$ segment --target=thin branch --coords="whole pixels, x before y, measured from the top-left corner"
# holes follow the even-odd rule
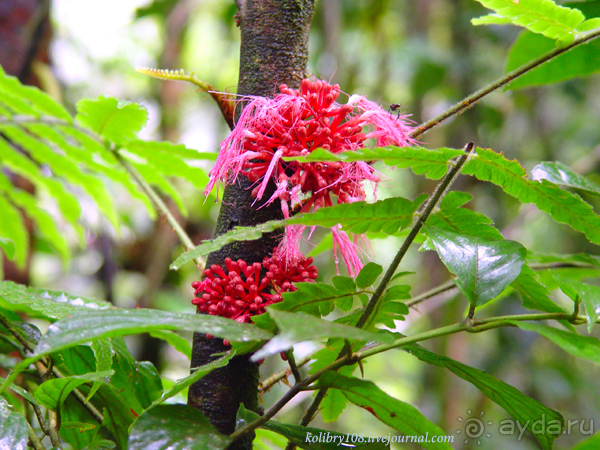
[[[423,301],[436,296],[440,294],[456,288],[455,282],[452,280],[448,281],[435,287],[430,290],[419,295],[403,303],[405,303],[408,307],[416,306],[415,305]]]
[[[423,124],[419,125],[410,135],[411,138],[419,137],[429,130],[439,125],[447,119],[455,115],[462,113],[490,93],[509,83],[522,75],[544,63],[582,44],[600,36],[600,28],[582,36],[566,47],[557,48],[531,61],[512,71],[481,89],[470,95],[444,112]]]
[[[357,322],[356,327],[361,328],[368,322],[379,303],[385,290],[401,262],[429,216],[443,196],[447,193],[456,176],[459,174],[462,167],[468,159],[474,147],[474,143],[470,142],[464,148],[465,153],[459,157],[452,167],[440,182],[404,241],[396,256],[388,268],[386,272],[373,295],[370,299]],[[301,418],[300,425],[305,426],[309,424],[326,394],[327,388],[322,388],[317,395],[308,409]],[[290,443],[286,450],[292,450],[295,446]]]
[[[62,449],[58,432],[58,423],[56,411],[48,410],[49,419],[48,424],[49,432],[49,436],[52,444],[54,448]]]
[[[586,317],[582,315],[575,315],[567,313],[538,313],[529,314],[502,316],[480,319],[474,319],[469,322],[462,322],[446,326],[409,336],[404,336],[389,344],[377,345],[350,355],[345,355],[296,384],[282,397],[262,416],[246,425],[230,435],[234,441],[264,424],[280,410],[297,394],[316,381],[326,372],[337,370],[344,366],[354,364],[359,361],[383,352],[426,340],[465,331],[475,333],[505,326],[513,326],[512,322],[523,321],[566,320],[573,324],[578,325],[586,323]],[[600,323],[600,318],[595,322]]]
[[[464,147],[465,154],[461,155],[436,188],[421,214],[418,218],[386,272],[373,295],[366,306],[355,327],[362,328],[370,318],[387,286],[407,252],[431,213],[437,205],[466,162],[474,148],[474,144],[471,142]]]
[[[45,448],[42,444],[39,438],[29,423],[30,422],[27,422],[28,428],[28,434],[29,442],[31,443],[35,450],[45,450]]]
[[[129,162],[116,150],[114,153],[117,159],[153,203],[157,211],[165,217],[175,233],[177,235],[187,251],[189,251],[195,248],[195,246],[188,235],[178,222],[162,199]],[[194,260],[201,271],[205,267],[206,261],[201,257],[194,258]]]
[[[293,349],[291,349],[285,353],[287,360],[296,383],[302,382],[302,378],[299,371],[297,366],[296,363],[293,351]]]
[[[263,393],[269,391],[272,387],[275,384],[283,379],[288,377],[291,373],[291,368],[286,368],[274,374],[267,378],[263,381],[259,383],[259,392]],[[296,366],[299,368],[303,366],[309,362],[312,358],[312,354],[306,356],[300,360],[296,362]]]

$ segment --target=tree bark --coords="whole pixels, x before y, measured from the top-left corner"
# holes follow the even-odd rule
[[[237,0],[239,11],[237,18],[241,31],[241,46],[238,94],[269,97],[273,97],[282,83],[297,88],[305,77],[308,57],[308,35],[314,9],[314,0]],[[258,397],[259,366],[249,360],[250,354],[232,358],[227,367],[216,370],[189,388],[188,404],[200,409],[222,433],[231,434],[235,429],[235,417],[241,402],[248,409],[259,412]],[[251,183],[244,177],[239,177],[236,183],[225,188],[215,234],[220,235],[237,226],[251,226],[282,217],[279,201],[261,208],[255,204],[250,192]],[[216,264],[223,266],[225,258],[242,259],[249,264],[260,262],[271,253],[280,240],[280,233],[271,233],[258,240],[231,244],[209,255],[207,261],[207,267]],[[207,340],[205,335],[196,333],[194,337],[191,368],[199,367],[215,359],[212,355],[228,350],[218,338]],[[252,449],[253,435],[231,444],[230,449]],[[268,191],[263,198],[270,198]]]

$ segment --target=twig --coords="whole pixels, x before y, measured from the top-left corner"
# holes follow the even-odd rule
[[[285,353],[292,373],[294,377],[296,383],[302,382],[302,378],[299,371],[295,361],[295,359],[292,348]]]
[[[175,233],[177,235],[187,251],[189,251],[195,248],[195,246],[188,235],[172,214],[162,199],[129,162],[116,150],[114,153],[117,159],[153,203],[157,211],[165,217]],[[201,257],[194,258],[194,260],[201,271],[205,267],[206,261]]]
[[[367,304],[356,324],[356,328],[362,328],[371,317],[377,306],[386,288],[402,260],[431,213],[444,195],[468,159],[474,147],[474,143],[470,142],[464,148],[465,153],[461,155],[436,188],[433,194],[425,206],[421,214],[407,236],[397,254],[384,275],[375,292]],[[303,426],[308,425],[312,419],[326,393],[327,388],[322,388],[317,395],[308,409],[302,417],[300,423]],[[295,446],[290,443],[286,450],[292,450]]]
[[[58,435],[58,431],[59,423],[58,425],[57,415],[55,411],[49,410],[48,413],[49,417],[48,426],[50,432],[49,435],[52,444],[54,448],[62,449],[59,436]]]
[[[29,423],[30,422],[27,422],[28,428],[28,434],[29,442],[31,443],[35,450],[45,450],[45,449],[41,442],[39,438]]]
[[[285,368],[267,378],[262,382],[259,383],[259,392],[263,393],[269,391],[273,385],[283,379],[288,377],[291,373],[291,368]],[[296,362],[296,366],[299,368],[303,366],[308,363],[311,359],[312,355],[308,355]]]
[[[513,326],[512,322],[523,321],[566,320],[573,324],[578,325],[586,323],[586,317],[582,315],[575,316],[569,313],[538,313],[530,314],[499,316],[481,319],[475,319],[468,323],[464,322],[453,324],[424,332],[411,336],[404,336],[389,344],[381,344],[349,355],[345,355],[296,384],[262,416],[246,425],[230,435],[234,441],[264,424],[271,418],[297,394],[316,381],[326,372],[337,370],[344,366],[354,364],[359,361],[383,352],[430,339],[464,331],[476,333],[505,326]],[[600,323],[600,318],[595,322]]]
[[[527,72],[567,51],[572,49],[577,46],[596,38],[600,35],[600,30],[594,30],[592,33],[585,34],[566,47],[561,48],[557,48],[531,61],[512,71],[481,89],[470,95],[444,112],[423,124],[419,125],[410,135],[412,139],[420,136],[432,128],[439,125],[447,119],[453,116],[461,113],[472,106],[486,95],[509,83]]]
[[[423,301],[436,296],[442,293],[456,288],[456,286],[453,280],[450,280],[440,285],[435,287],[430,290],[411,299],[404,302],[409,308]]]

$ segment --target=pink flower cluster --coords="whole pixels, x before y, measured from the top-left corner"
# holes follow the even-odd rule
[[[230,136],[223,142],[205,194],[209,193],[219,180],[230,185],[241,174],[254,183],[252,194],[257,200],[263,198],[269,181],[274,180],[276,189],[266,203],[279,199],[284,216],[288,219],[291,211],[307,212],[336,203],[348,203],[365,200],[364,180],[370,181],[374,188],[380,180],[375,170],[365,162],[322,162],[306,163],[283,161],[285,157],[306,156],[319,147],[336,154],[361,148],[369,141],[378,146],[392,145],[405,146],[414,144],[405,116],[392,115],[373,102],[362,96],[352,95],[344,105],[336,102],[340,94],[339,84],[331,85],[324,81],[304,79],[298,91],[282,85],[279,94],[273,99],[254,97],[245,108]],[[362,266],[358,253],[360,249],[340,227],[334,227],[334,251],[339,250],[353,277]],[[299,252],[297,246],[303,227],[287,227],[286,236],[277,252],[285,260],[293,260]]]
[[[249,265],[243,260],[234,261],[229,258],[225,259],[226,271],[220,265],[213,265],[204,272],[205,277],[203,281],[193,281],[192,286],[195,290],[195,297],[192,302],[200,312],[229,318],[241,322],[249,323],[251,316],[263,314],[267,306],[281,301],[283,292],[292,292],[297,289],[293,283],[302,282],[312,282],[317,278],[318,272],[316,267],[312,265],[313,258],[300,257],[284,265],[279,257],[272,256],[264,259],[262,264],[256,263]],[[265,275],[261,277],[261,270],[266,269]]]

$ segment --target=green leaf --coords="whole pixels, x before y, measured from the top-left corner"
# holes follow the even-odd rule
[[[463,154],[462,150],[448,148],[428,149],[421,147],[379,147],[374,149],[366,148],[334,154],[323,149],[317,149],[306,156],[290,158],[282,158],[285,160],[296,160],[300,162],[335,161],[343,161],[347,162],[360,161],[375,161],[380,160],[390,166],[396,166],[402,168],[410,167],[414,173],[420,175],[425,174],[427,178],[438,179],[446,174],[448,167],[448,162],[452,159]]]
[[[0,211],[2,211],[2,218],[0,221],[0,237],[11,242],[14,249],[14,253],[15,259],[19,267],[23,268],[26,262],[29,245],[28,238],[22,216],[16,208],[8,202],[0,191]]]
[[[0,128],[7,137],[27,150],[32,158],[41,164],[48,164],[54,173],[68,182],[80,187],[92,198],[100,210],[118,231],[118,217],[114,206],[112,197],[107,191],[102,182],[96,177],[87,173],[82,171],[70,158],[66,158],[53,151],[47,144],[17,127],[4,126],[0,126]]]
[[[12,407],[4,398],[0,397],[0,448],[4,449],[21,450],[26,450],[28,441],[28,425],[26,420],[20,413],[13,411]]]
[[[62,258],[64,266],[67,267],[70,259],[70,250],[63,231],[62,233],[57,226],[55,219],[52,218],[50,214],[40,208],[36,199],[26,191],[18,189],[13,189],[10,193],[10,198],[13,203],[24,210],[25,214],[33,220],[36,226],[37,233],[48,241],[54,248]]]
[[[559,284],[562,291],[571,298],[574,302],[578,303],[580,301],[583,303],[588,322],[588,333],[591,333],[594,325],[600,316],[600,286],[597,286],[588,284],[562,276],[557,273],[552,273],[553,277]]]
[[[467,236],[462,236],[445,230],[425,225],[426,232],[433,242],[440,257],[450,272],[457,276],[456,283],[459,288],[467,298],[472,306],[480,306],[499,295],[504,289],[518,277],[525,262],[526,250],[521,244],[513,241],[503,240],[493,241]]]
[[[540,324],[525,322],[513,321],[512,324],[522,329],[536,332],[550,340],[569,354],[595,363],[600,365],[600,340],[594,337],[588,336],[583,336],[570,332]]]
[[[81,449],[83,450],[112,450],[116,448],[116,444],[112,441],[103,439],[96,441],[95,441]],[[63,422],[61,428],[65,426]]]
[[[592,436],[578,443],[572,450],[597,450],[600,446],[600,433],[597,433]]]
[[[467,161],[462,170],[464,174],[473,175],[480,180],[489,181],[499,186],[508,194],[516,198],[523,203],[533,203],[540,209],[548,213],[558,222],[567,224],[576,230],[584,234],[593,243],[600,244],[600,217],[594,213],[591,206],[586,203],[578,196],[569,192],[546,180],[534,181],[528,179],[525,171],[516,160],[506,160],[502,154],[496,153],[489,149],[477,149],[477,155]]]
[[[528,265],[524,265],[521,273],[511,284],[519,293],[522,299],[524,308],[553,313],[564,313],[568,311],[555,303],[551,300],[549,290],[539,281],[539,277]]]
[[[221,434],[198,409],[185,405],[159,405],[148,410],[139,417],[132,427],[127,446],[128,450],[215,450],[226,449],[231,441],[229,437]]]
[[[34,312],[34,315],[48,319],[58,319],[63,318],[77,311],[104,310],[116,311],[116,308],[110,303],[104,301],[85,299],[67,294],[63,292],[28,287],[8,281],[4,281],[0,283],[0,306],[12,311],[20,311],[29,313]]]
[[[326,372],[319,380],[319,386],[339,390],[353,403],[367,410],[382,422],[394,428],[404,435],[416,438],[414,442],[427,449],[453,449],[450,445],[444,442],[434,443],[426,441],[426,436],[444,436],[443,431],[426,418],[413,406],[389,396],[372,382],[343,376],[333,372]]]
[[[35,116],[44,114],[56,117],[63,120],[70,122],[71,118],[69,114],[62,105],[58,104],[51,96],[43,92],[38,88],[29,86],[25,86],[19,82],[18,78],[11,76],[7,76],[0,66],[0,97],[9,94],[18,97],[20,101],[27,105],[28,109],[21,111],[14,111],[18,113],[33,111]]]
[[[135,309],[131,310],[113,310],[79,311],[52,324],[37,346],[34,354],[38,357],[99,338],[114,337],[132,334],[148,332],[154,330],[184,330],[210,334],[233,341],[246,341],[268,339],[273,336],[268,332],[257,327],[221,317],[215,316],[182,313],[148,309]]]
[[[362,268],[355,281],[357,288],[367,288],[373,285],[382,273],[383,269],[381,266],[372,262],[369,262]]]
[[[108,339],[99,339],[91,342],[90,346],[94,354],[96,362],[96,371],[99,372],[108,371],[112,369],[113,358],[115,353],[113,347],[112,341],[109,337]],[[95,392],[100,388],[101,384],[100,382],[95,382],[88,395],[87,400],[91,399]]]
[[[77,109],[78,113],[75,119],[80,123],[88,127],[98,134],[114,142],[119,143],[136,138],[137,134],[146,123],[148,116],[146,109],[140,105],[132,103],[120,101],[115,98],[100,96],[96,99],[86,99],[80,100],[77,104]]]
[[[78,221],[81,211],[79,202],[75,196],[67,190],[63,184],[54,179],[42,175],[39,168],[29,159],[19,152],[14,151],[11,145],[0,136],[0,159],[4,165],[14,172],[28,179],[34,184],[36,188],[47,193],[55,199],[63,217],[83,236],[83,229]]]
[[[585,19],[584,15],[578,10],[559,6],[550,0],[520,0],[516,2],[512,0],[478,0],[484,7],[494,10],[496,14],[486,16],[472,20],[473,25],[502,24],[510,23],[524,27],[533,32],[541,34],[552,39],[558,39],[568,43],[572,42],[577,35],[577,28]]]
[[[560,162],[544,162],[535,166],[531,172],[530,179],[538,181],[544,179],[556,184],[571,188],[579,189],[600,197],[600,186],[587,178],[574,172],[567,166]]]
[[[91,382],[108,382],[109,377],[115,372],[111,371],[94,372],[83,375],[71,376],[47,380],[38,387],[35,392],[35,398],[40,404],[51,410],[56,411],[63,403],[71,392],[83,384]]]
[[[173,332],[161,330],[155,330],[148,333],[153,337],[163,340],[172,346],[177,350],[183,354],[189,359],[191,359],[192,348],[189,340]]]
[[[15,248],[14,241],[11,239],[4,237],[0,237],[0,247],[5,254],[8,260],[13,260],[15,256]]]
[[[327,321],[302,312],[296,313],[292,313],[269,308],[267,312],[277,325],[280,331],[274,338],[269,341],[258,351],[251,358],[254,362],[267,356],[288,350],[295,344],[309,340],[318,340],[324,338],[337,337],[352,340],[361,340],[383,342],[391,342],[390,336],[377,334],[359,329]]]
[[[491,400],[503,408],[517,423],[524,424],[527,428],[538,441],[544,450],[551,450],[553,446],[553,440],[561,435],[560,430],[556,433],[541,433],[533,428],[535,423],[541,420],[545,423],[556,421],[564,427],[564,420],[561,415],[522,393],[513,387],[483,371],[466,365],[447,357],[431,352],[416,344],[411,344],[402,348],[422,361],[437,366],[446,368],[454,374],[472,384]]]
[[[394,197],[373,203],[357,202],[337,205],[332,207],[322,208],[312,213],[308,213],[291,218],[286,223],[291,224],[316,225],[327,227],[332,227],[340,223],[346,231],[359,234],[370,232],[377,232],[382,231],[387,234],[393,234],[410,226],[413,221],[413,215],[425,199],[427,195],[421,195],[412,202],[402,197]]]
[[[335,287],[325,283],[298,283],[296,291],[283,294],[283,301],[271,306],[275,309],[289,311],[302,311],[317,317],[326,316],[334,310],[334,305],[343,299],[348,297],[349,291],[341,291]]]
[[[193,373],[186,377],[180,379],[168,390],[164,391],[160,398],[156,399],[149,407],[153,407],[164,402],[182,391],[213,371],[218,368],[225,367],[231,359],[236,355],[236,351],[230,351],[225,355],[202,366],[192,369]]]
[[[311,450],[337,450],[345,448],[341,443],[345,443],[354,448],[365,450],[380,450],[389,449],[389,442],[387,445],[383,442],[367,442],[370,436],[366,435],[362,436],[363,443],[357,441],[362,437],[357,435],[356,442],[352,442],[352,434],[349,435],[321,429],[281,423],[273,420],[269,420],[260,427],[286,437],[286,439],[300,448]],[[241,404],[236,419],[237,429],[261,417],[254,412],[245,409]],[[384,439],[389,436],[383,436]]]
[[[208,240],[191,250],[179,256],[170,266],[171,270],[178,270],[184,264],[200,256],[206,255],[211,252],[215,251],[228,244],[237,241],[247,241],[260,239],[264,233],[267,233],[285,225],[285,221],[269,221],[253,227],[237,227],[230,231],[212,240]]]
[[[493,221],[481,213],[465,208],[460,207],[472,199],[472,195],[464,192],[458,192],[450,192],[443,198],[439,208],[427,219],[427,225],[459,234],[483,238],[489,240],[499,240],[504,239],[502,235],[496,228],[492,226]],[[430,239],[427,239],[425,243],[419,248],[420,251],[425,250],[434,250],[435,248]]]

